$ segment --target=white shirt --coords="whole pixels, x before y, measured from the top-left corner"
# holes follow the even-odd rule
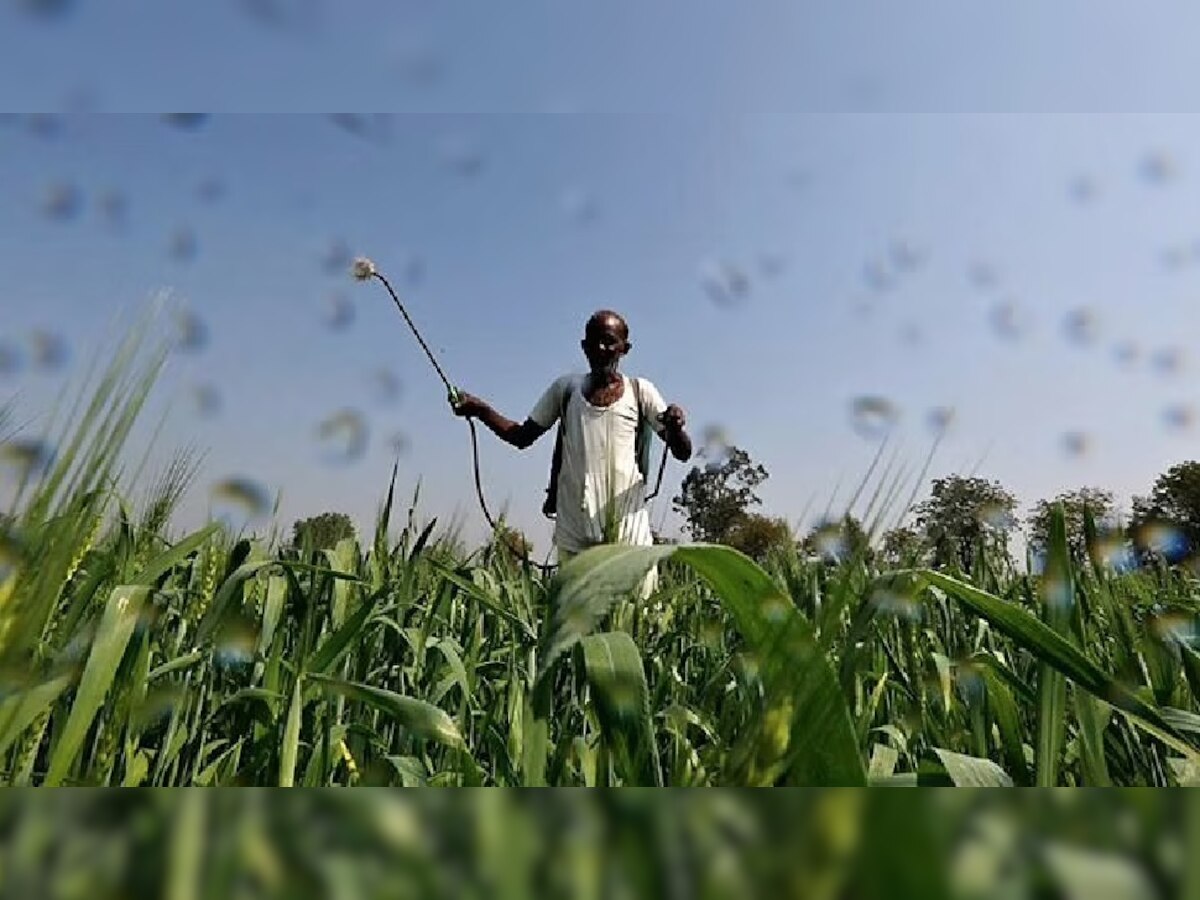
[[[559,377],[549,386],[530,412],[529,419],[548,429],[558,421],[564,394],[570,392],[565,412],[561,468],[559,472],[554,543],[561,550],[575,554],[600,543],[653,544],[649,515],[645,502],[646,486],[637,465],[634,446],[640,417],[631,377],[622,375],[624,388],[620,398],[605,408],[589,403],[583,395],[584,374],[572,374]],[[643,378],[639,380],[642,404],[641,417],[649,420],[660,437],[664,428],[658,420],[667,405],[655,385]]]

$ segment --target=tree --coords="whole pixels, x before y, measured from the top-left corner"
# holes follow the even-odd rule
[[[725,543],[732,529],[747,515],[750,506],[762,503],[754,490],[769,476],[763,466],[752,462],[747,452],[734,446],[730,446],[723,462],[709,462],[703,470],[694,466],[682,482],[680,494],[673,498],[674,509],[686,517],[688,533],[694,540],[717,543]]]
[[[980,551],[1008,554],[1008,534],[1017,525],[1014,513],[1017,503],[1016,498],[996,481],[981,478],[952,475],[933,480],[930,497],[915,508],[916,526],[931,551],[933,566],[956,566],[963,571],[971,571]]]
[[[293,524],[292,545],[299,548],[303,545],[305,536],[309,535],[312,549],[333,549],[341,539],[355,536],[355,530],[352,522],[348,515],[338,512],[325,512],[319,515],[298,521]]]
[[[886,563],[893,566],[920,565],[924,564],[928,550],[923,535],[912,526],[897,526],[884,534],[882,541],[881,554]]]
[[[1088,564],[1089,556],[1084,530],[1085,510],[1089,510],[1098,526],[1110,522],[1114,515],[1114,500],[1112,492],[1096,487],[1084,487],[1076,490],[1061,493],[1051,500],[1039,500],[1028,519],[1029,529],[1029,547],[1036,554],[1044,554],[1048,548],[1050,523],[1055,506],[1061,505],[1063,509],[1068,548],[1073,564],[1078,567]]]
[[[820,522],[801,542],[801,550],[807,554],[819,556],[827,560],[837,562],[850,558],[870,560],[872,553],[869,543],[869,537],[859,521],[847,512],[841,519],[830,519]]]
[[[727,534],[724,542],[760,563],[764,561],[773,550],[779,550],[793,546],[793,538],[791,529],[786,520],[753,513],[747,513],[734,523]]]
[[[1157,478],[1149,497],[1134,497],[1133,512],[1130,528],[1136,546],[1143,552],[1150,551],[1160,553],[1173,563],[1200,547],[1200,462],[1188,461],[1173,466]]]

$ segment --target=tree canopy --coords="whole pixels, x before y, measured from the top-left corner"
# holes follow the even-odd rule
[[[724,544],[749,512],[750,507],[762,503],[755,490],[769,476],[763,465],[754,463],[746,451],[731,445],[723,460],[710,462],[704,468],[693,467],[682,482],[680,494],[672,499],[675,510],[685,517],[687,531],[693,540]]]
[[[951,475],[933,480],[930,497],[914,509],[916,526],[929,549],[932,565],[956,567],[963,571],[971,571],[980,551],[995,552],[1007,555],[1009,534],[1018,524],[1014,515],[1017,499],[997,481],[976,477]]]
[[[1089,511],[1096,524],[1111,526],[1105,530],[1111,530],[1114,514],[1114,500],[1112,492],[1096,487],[1085,487],[1061,493],[1049,500],[1039,500],[1028,519],[1029,535],[1028,540],[1030,549],[1036,556],[1045,553],[1049,542],[1050,521],[1054,508],[1059,505],[1063,508],[1068,548],[1073,562],[1077,567],[1086,564],[1090,556],[1085,531],[1085,511]]]
[[[355,536],[354,524],[346,513],[327,511],[315,516],[296,521],[293,526],[292,543],[295,547],[303,546],[306,534],[309,538],[311,548],[316,550],[325,549],[333,549],[341,539]]]

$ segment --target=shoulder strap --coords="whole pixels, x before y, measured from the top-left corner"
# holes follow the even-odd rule
[[[574,389],[574,383],[575,379],[571,377],[568,381],[566,389],[563,393],[560,409],[559,427],[562,427],[569,401]]]
[[[565,416],[569,400],[574,388],[574,379],[570,379],[564,392],[560,407],[560,414],[556,434],[556,441],[552,457],[549,481],[543,506],[543,513],[550,518],[555,518],[557,495],[557,482],[562,459]]]
[[[644,482],[648,479],[650,466],[649,457],[651,424],[644,413],[644,408],[640,378],[631,377],[638,413],[638,421],[635,434],[635,451],[636,461]]]
[[[563,394],[560,406],[560,413],[557,425],[557,440],[555,460],[554,463],[556,476],[561,454],[561,444],[565,427],[565,418],[570,399],[575,389],[575,378],[570,378],[568,382]]]

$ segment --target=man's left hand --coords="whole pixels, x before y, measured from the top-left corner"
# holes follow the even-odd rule
[[[660,415],[659,420],[663,425],[666,431],[670,433],[677,433],[683,430],[686,423],[686,417],[683,409],[673,404],[668,406],[664,412]]]

